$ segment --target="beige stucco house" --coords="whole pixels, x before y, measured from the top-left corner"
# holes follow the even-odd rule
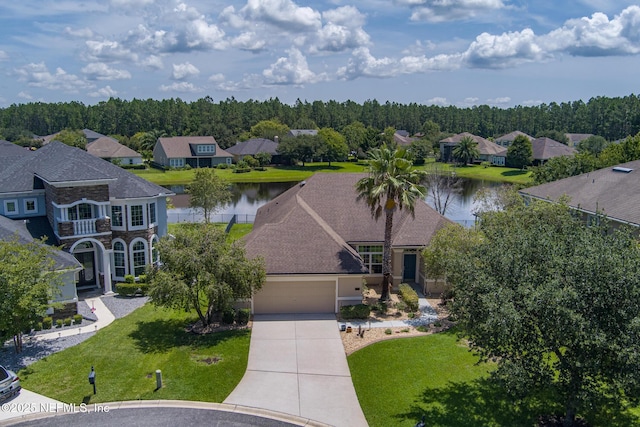
[[[266,313],[337,313],[341,306],[361,303],[364,284],[379,284],[382,280],[382,249],[384,238],[384,218],[375,221],[365,201],[357,201],[355,184],[365,174],[327,174],[319,173],[287,191],[258,210],[253,230],[246,238],[246,250],[249,257],[261,256],[265,260],[267,276],[266,284],[252,299],[252,312],[257,314]],[[415,208],[415,219],[405,210],[395,212],[392,245],[393,283],[414,282],[424,285],[428,282],[423,272],[421,250],[428,244],[435,232],[452,223],[423,202],[419,202]]]

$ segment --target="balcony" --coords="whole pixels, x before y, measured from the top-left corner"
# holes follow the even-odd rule
[[[102,218],[96,218],[77,220],[67,221],[58,223],[58,234],[61,238],[70,237],[87,236],[108,233],[112,232],[111,231],[110,217],[104,217]]]
[[[84,220],[80,220],[70,221],[73,225],[74,235],[87,235],[96,233],[96,225],[97,219],[86,219]]]

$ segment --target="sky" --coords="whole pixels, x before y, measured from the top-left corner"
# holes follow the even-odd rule
[[[276,98],[289,105],[299,101],[376,101],[465,107],[487,105],[504,108],[575,101],[601,96],[614,97],[640,93],[640,5],[638,1],[602,0],[555,1],[491,0],[214,0],[3,0],[0,4],[0,108],[19,103],[79,101],[90,105],[116,97],[126,100],[180,98],[188,102],[209,96],[216,102],[232,97],[240,101]]]

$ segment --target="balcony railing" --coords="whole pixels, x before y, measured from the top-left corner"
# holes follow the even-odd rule
[[[96,223],[97,219],[86,219],[84,220],[80,220],[70,221],[73,225],[74,235],[83,235],[96,234]]]

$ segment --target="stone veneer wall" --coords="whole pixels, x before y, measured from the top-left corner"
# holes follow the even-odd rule
[[[133,240],[137,238],[141,238],[148,242],[149,242],[152,236],[158,232],[157,226],[143,230],[129,231],[120,231],[112,230],[112,238],[114,239],[119,238],[125,241],[128,246]]]

